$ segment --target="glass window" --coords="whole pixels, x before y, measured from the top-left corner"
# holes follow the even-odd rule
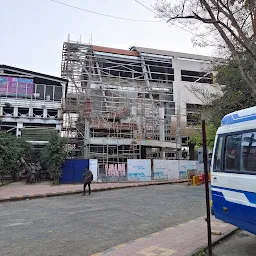
[[[214,164],[213,166],[214,170],[221,170],[222,168],[222,153],[223,141],[223,137],[218,137],[217,143],[215,151]]]
[[[54,100],[59,101],[61,100],[62,96],[62,87],[60,86],[55,86]]]
[[[51,86],[47,85],[46,88],[46,90],[45,95],[46,99],[52,100],[53,98],[53,86],[49,85]]]
[[[39,99],[44,99],[44,95],[45,85],[41,84],[37,84],[36,92],[38,95],[37,99],[38,98]]]
[[[248,172],[256,172],[256,132],[249,132],[251,133],[247,133],[243,134],[242,139],[242,170]]]
[[[240,165],[241,147],[241,135],[231,135],[226,137],[225,159],[225,170],[229,171],[240,171]]]

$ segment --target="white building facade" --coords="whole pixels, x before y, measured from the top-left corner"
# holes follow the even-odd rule
[[[47,141],[48,131],[52,130],[57,132],[61,132],[63,123],[62,112],[62,107],[65,97],[67,86],[67,80],[61,78],[35,72],[18,68],[5,65],[0,65],[0,131],[8,132],[14,134],[19,137],[23,137],[27,141],[35,145],[44,145]]]

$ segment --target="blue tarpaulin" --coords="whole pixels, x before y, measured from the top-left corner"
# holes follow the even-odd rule
[[[62,176],[60,180],[60,183],[83,183],[83,173],[84,173],[86,168],[88,167],[89,169],[89,160],[87,159],[69,159],[63,164],[62,169]]]

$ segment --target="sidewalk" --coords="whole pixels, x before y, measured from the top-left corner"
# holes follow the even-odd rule
[[[113,248],[107,250],[103,252],[92,255],[95,256],[121,256],[158,256],[188,256],[192,255],[201,249],[206,248],[207,246],[207,225],[205,219],[201,217],[190,221],[186,223],[180,224],[176,226],[168,228],[159,232],[154,233],[148,236],[137,239],[126,244],[121,244]],[[221,235],[212,235],[212,242],[215,243],[234,232],[237,228],[229,224],[220,221],[212,217],[211,225],[212,227],[212,231],[221,231]]]
[[[82,193],[83,184],[71,185],[64,185],[52,186],[49,182],[45,182],[33,184],[27,184],[23,181],[20,182],[16,182],[2,187],[0,187],[0,202],[21,200],[39,198],[45,197],[66,195],[71,194]],[[125,188],[146,186],[155,185],[169,184],[180,183],[187,180],[178,180],[176,181],[162,181],[140,182],[131,182],[109,183],[92,183],[92,190],[93,192]]]

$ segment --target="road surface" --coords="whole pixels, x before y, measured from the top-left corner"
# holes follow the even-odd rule
[[[204,186],[188,187],[184,184],[178,184],[176,185],[165,185],[123,189],[93,193],[91,197],[78,195],[74,195],[41,199],[1,203],[0,206],[0,252],[1,256],[9,255],[16,256],[30,255],[37,256],[50,256],[89,255],[100,252],[117,245],[123,243],[136,239],[177,224],[205,215]]]

